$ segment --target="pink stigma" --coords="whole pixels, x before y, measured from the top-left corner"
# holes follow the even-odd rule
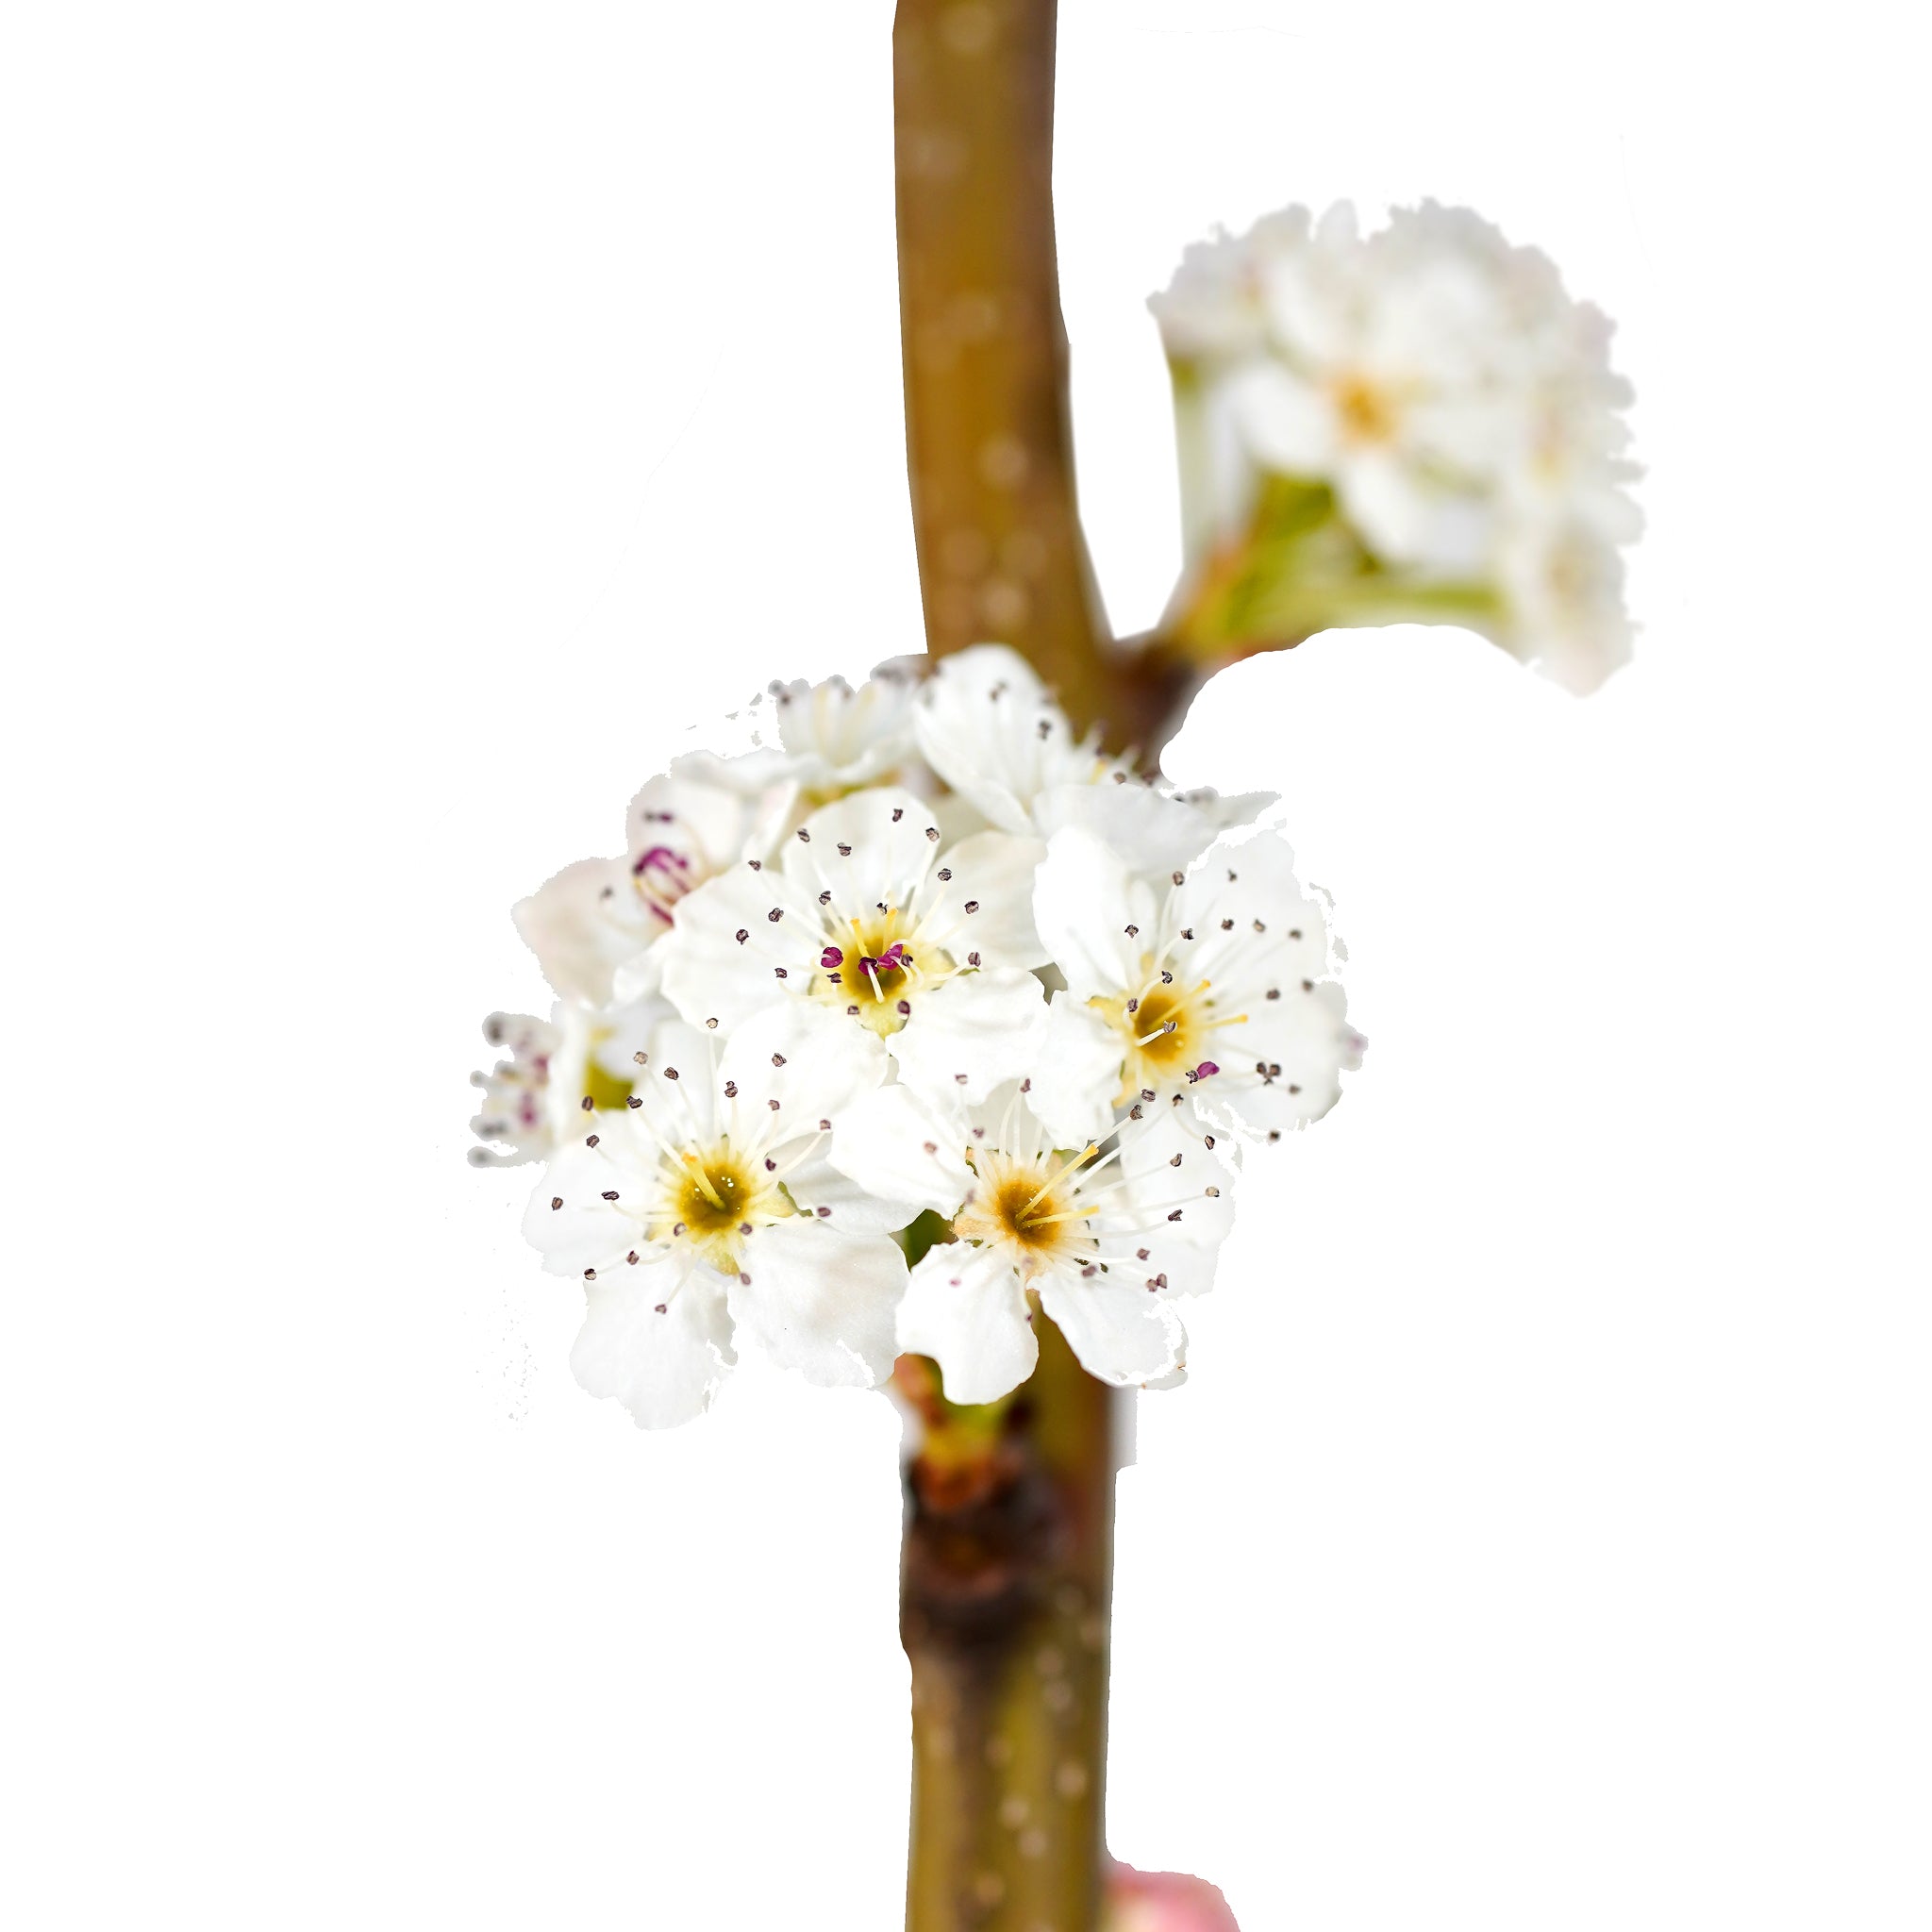
[[[634,874],[641,874],[649,870],[670,867],[681,872],[689,871],[689,859],[671,848],[658,844],[646,850],[633,863]]]
[[[649,912],[667,925],[674,922],[670,908],[691,889],[691,859],[667,845],[654,845],[632,860],[632,872]]]

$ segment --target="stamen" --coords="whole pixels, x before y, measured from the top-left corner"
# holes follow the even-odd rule
[[[1044,1215],[1028,1215],[1027,1222],[1028,1227],[1040,1227],[1074,1220],[1090,1219],[1100,1211],[1100,1204],[1092,1203]]]
[[[1020,1215],[1024,1216],[1038,1201],[1069,1174],[1083,1165],[1098,1152],[1098,1144],[1090,1142],[1085,1149],[1046,1180],[1019,1210]]]

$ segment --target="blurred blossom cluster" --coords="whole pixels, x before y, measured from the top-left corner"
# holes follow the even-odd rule
[[[1346,203],[1316,219],[1297,207],[1189,249],[1169,290],[1152,299],[1174,380],[1187,569],[1162,630],[1206,653],[1291,643],[1325,626],[1410,621],[1467,624],[1576,692],[1594,689],[1630,655],[1620,551],[1640,530],[1624,416],[1631,391],[1608,362],[1611,325],[1596,308],[1569,297],[1553,264],[1470,211],[1424,202],[1365,238]]]
[[[632,800],[625,853],[569,864],[513,912],[558,999],[550,1018],[496,1014],[485,1030],[505,1058],[482,1075],[479,1163],[545,1162],[524,1221],[546,1270],[583,1281],[589,1310],[572,1357],[578,1380],[653,1427],[681,1423],[705,1409],[744,1339],[820,1385],[877,1384],[902,1351],[932,1356],[955,1402],[997,1400],[1032,1372],[1035,1307],[1045,1309],[1091,1373],[1119,1386],[1177,1380],[1187,1344],[1176,1304],[1209,1288],[1245,1152],[1324,1114],[1363,1045],[1347,1023],[1324,906],[1298,883],[1288,845],[1258,821],[1274,799],[1181,792],[1082,740],[1021,657],[986,644],[942,660],[928,677],[891,665],[864,684],[776,685],[758,703],[748,749],[682,758]]]

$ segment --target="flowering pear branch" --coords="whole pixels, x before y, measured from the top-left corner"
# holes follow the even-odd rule
[[[1274,798],[1180,791],[1134,754],[1158,752],[1189,689],[1218,665],[1331,625],[1415,619],[1469,623],[1578,691],[1601,681],[1627,650],[1617,548],[1636,528],[1606,323],[1564,294],[1549,264],[1462,210],[1408,210],[1364,241],[1347,211],[1287,213],[1192,251],[1157,309],[1174,377],[1187,563],[1157,635],[1116,644],[1101,617],[1075,505],[1052,214],[1053,0],[901,0],[893,37],[908,472],[930,662],[886,664],[862,685],[774,683],[739,716],[748,746],[683,756],[634,796],[622,853],[568,863],[512,913],[558,998],[550,1016],[495,1014],[472,1158],[488,1167],[542,1163],[523,1224],[547,1272],[579,1285],[586,1315],[570,1359],[578,1382],[654,1429],[694,1421],[723,1389],[743,1344],[819,1387],[894,1390],[908,1421],[901,1627],[911,1668],[914,1766],[908,1932],[1228,1932],[1225,1901],[1199,1881],[1108,1866],[1102,1834],[1112,1524],[1124,1392],[1183,1379],[1186,1303],[1210,1290],[1244,1163],[1332,1108],[1363,1043],[1349,1024],[1324,912],[1264,816]]]

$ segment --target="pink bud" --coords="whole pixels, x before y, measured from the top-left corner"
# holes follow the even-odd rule
[[[1240,1932],[1221,1890],[1198,1878],[1177,1874],[1145,1874],[1116,1864],[1109,1869],[1101,1932]]]

